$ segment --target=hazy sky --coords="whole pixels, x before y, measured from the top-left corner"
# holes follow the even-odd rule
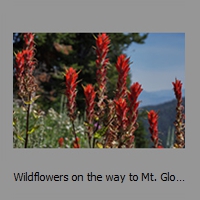
[[[131,69],[132,82],[139,82],[142,86],[144,90],[149,91],[154,91],[166,89],[173,89],[172,83],[176,77],[181,80],[183,84],[183,88],[185,88],[185,33],[150,33],[145,41],[145,44],[139,44],[133,43],[125,53],[130,57],[130,61],[133,62],[130,67]]]

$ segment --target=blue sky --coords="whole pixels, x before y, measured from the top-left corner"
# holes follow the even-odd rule
[[[180,79],[183,84],[183,88],[185,88],[185,33],[150,33],[145,41],[145,44],[140,44],[132,43],[126,52],[125,52],[130,59],[132,63],[130,66],[131,70],[130,71],[132,79],[132,82],[138,82],[142,84],[142,88],[146,91],[155,91],[167,89],[173,89],[172,82],[176,79],[174,78]]]

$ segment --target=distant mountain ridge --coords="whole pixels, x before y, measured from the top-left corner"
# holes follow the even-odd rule
[[[140,101],[141,99],[140,107],[146,106],[155,105],[161,104],[175,99],[175,97],[173,89],[169,90],[164,90],[149,92],[143,90],[140,95],[139,98]],[[185,94],[185,89],[183,89],[182,91],[182,95],[184,98]]]

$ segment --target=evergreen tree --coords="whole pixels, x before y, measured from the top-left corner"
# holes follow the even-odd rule
[[[148,134],[143,123],[143,121],[146,116],[146,111],[143,111],[139,113],[138,118],[138,122],[139,126],[137,130],[136,130],[134,134],[135,136],[135,140],[134,138],[135,144],[135,148],[148,148],[150,143],[148,138],[147,136]]]

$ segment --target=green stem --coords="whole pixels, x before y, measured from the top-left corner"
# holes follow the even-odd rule
[[[30,108],[30,104],[28,104],[27,112],[26,123],[26,135],[25,144],[25,148],[27,148],[28,142],[28,138],[29,124],[29,118]],[[29,93],[29,98],[28,100],[30,103],[31,99],[31,93]]]
[[[95,144],[96,140],[97,139],[93,138],[93,148],[95,148]]]
[[[89,148],[91,148],[91,136],[88,136]]]
[[[71,120],[72,124],[73,133],[74,135],[77,146],[78,146],[77,136],[76,133],[75,129],[74,120]]]

